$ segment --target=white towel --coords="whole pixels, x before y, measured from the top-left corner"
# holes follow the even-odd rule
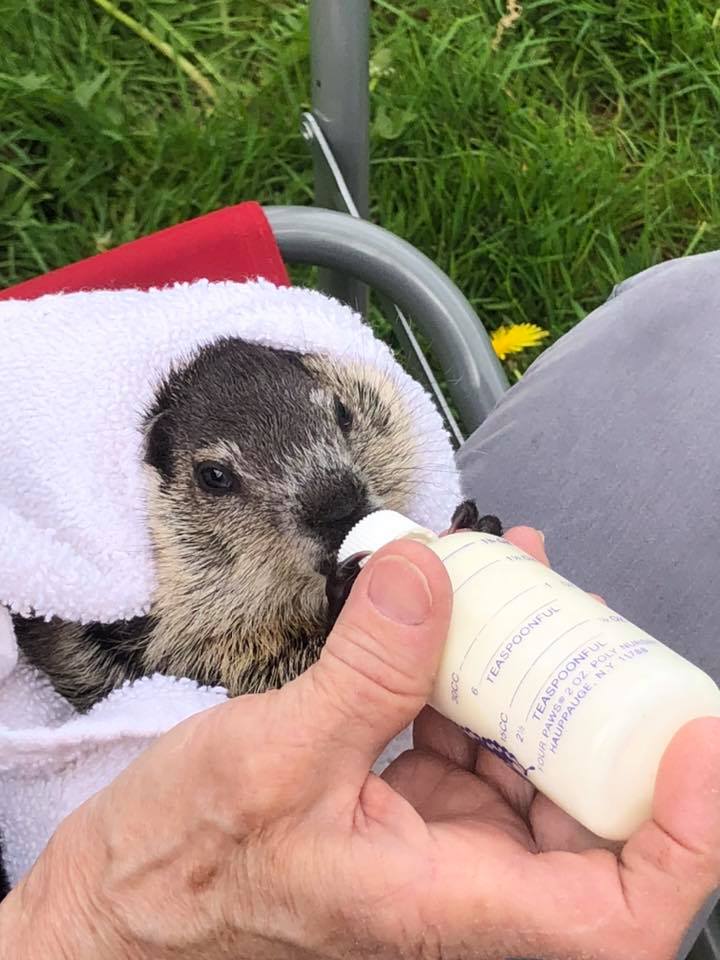
[[[153,291],[99,291],[45,296],[35,301],[0,301],[0,602],[14,612],[86,622],[124,619],[147,612],[153,592],[153,567],[146,519],[142,465],[142,420],[164,375],[200,348],[226,335],[302,352],[321,352],[351,364],[362,359],[392,376],[409,406],[420,452],[423,482],[409,512],[414,520],[435,529],[443,528],[461,496],[450,443],[430,398],[398,365],[391,352],[350,309],[316,292],[298,288],[280,288],[263,281],[244,284],[198,282]],[[120,688],[82,717],[17,655],[10,617],[0,609],[0,829],[9,879],[14,885],[38,855],[62,817],[114,778],[147,744],[181,720],[224,699],[224,690],[203,688],[189,680],[155,676]]]

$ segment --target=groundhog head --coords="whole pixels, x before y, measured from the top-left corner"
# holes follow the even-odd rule
[[[145,668],[224,685],[234,694],[280,685],[316,659],[325,636],[326,609],[325,582],[344,536],[366,513],[382,507],[405,512],[419,481],[409,410],[389,376],[368,365],[350,365],[319,355],[302,355],[236,339],[225,339],[201,350],[191,362],[167,376],[148,415],[145,460],[149,491],[148,512],[156,560],[157,586],[149,632],[142,654]]]

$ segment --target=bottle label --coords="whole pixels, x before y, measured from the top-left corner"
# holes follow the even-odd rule
[[[598,706],[607,717],[607,699],[597,693],[601,687],[620,689],[639,681],[648,656],[677,656],[652,637],[504,539],[479,534],[457,534],[439,541],[435,549],[447,567],[454,587],[453,617],[432,704],[515,770],[546,791],[545,775],[562,752],[588,749],[582,742],[582,717],[597,728]]]

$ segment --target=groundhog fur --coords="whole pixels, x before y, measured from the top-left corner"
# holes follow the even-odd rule
[[[126,622],[82,625],[52,620],[14,618],[19,646],[29,661],[46,674],[57,691],[83,712],[123,682],[158,672],[225,687],[232,696],[276,688],[296,676],[317,658],[328,630],[327,586],[335,570],[335,555],[348,530],[366,514],[380,507],[405,512],[424,479],[407,405],[390,376],[367,364],[346,365],[325,356],[305,355],[232,338],[202,348],[191,362],[169,373],[146,416],[144,467],[147,478],[147,510],[156,566],[156,590],[149,614]],[[479,515],[465,512],[464,519],[473,524]],[[484,517],[479,528],[495,531]]]

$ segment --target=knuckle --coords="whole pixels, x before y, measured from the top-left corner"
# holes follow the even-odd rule
[[[389,649],[390,645],[368,631],[340,625],[324,648],[321,658],[338,679],[346,679],[356,684],[361,682],[368,696],[414,698],[428,693],[412,661],[400,655],[400,651]]]

